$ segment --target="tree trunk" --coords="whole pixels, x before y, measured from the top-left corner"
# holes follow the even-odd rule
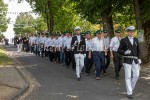
[[[139,38],[140,42],[139,40],[140,44],[141,58],[144,63],[148,62],[148,58],[150,55],[148,55],[149,48],[148,50],[149,47],[149,44],[146,43],[148,43],[148,39],[147,41],[149,31],[145,31],[150,29],[145,25],[148,25],[148,23],[144,23],[144,25],[142,26],[141,13],[140,5],[141,6],[143,2],[142,0],[134,0],[134,9],[136,22],[137,28],[137,30],[142,30],[144,27],[144,35],[140,36],[139,31],[138,33],[138,37],[142,37],[142,40],[140,39]],[[145,36],[146,42],[144,39]]]
[[[45,6],[44,13],[45,13],[46,21],[48,32],[50,31],[50,27],[49,20],[49,16],[47,10],[47,6]]]
[[[150,20],[149,20],[143,23],[144,32],[145,30],[144,34],[146,46],[145,50],[146,48],[148,52],[147,53],[146,58],[146,62],[150,62]],[[144,49],[143,51],[145,52]]]
[[[52,33],[54,28],[54,19],[53,14],[51,8],[51,1],[50,0],[46,1],[48,2],[48,10],[50,19],[49,22],[50,27],[49,32]]]
[[[102,17],[103,24],[103,28],[104,30],[108,30],[110,34],[108,35],[113,36],[114,36],[114,32],[113,23],[112,15],[110,15],[111,11],[111,7],[109,8],[108,9],[103,11],[101,15]]]

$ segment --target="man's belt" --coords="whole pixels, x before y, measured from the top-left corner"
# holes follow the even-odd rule
[[[104,53],[104,51],[92,51],[95,52]]]
[[[122,56],[126,58],[138,59],[138,57],[134,56]]]

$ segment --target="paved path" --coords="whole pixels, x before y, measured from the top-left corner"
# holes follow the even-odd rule
[[[121,75],[121,79],[117,82],[114,78],[114,68],[110,67],[108,71],[108,76],[104,76],[102,75],[100,80],[99,81],[95,80],[94,70],[92,70],[92,74],[91,76],[87,76],[84,74],[82,74],[82,78],[81,81],[76,81],[75,73],[73,70],[65,68],[65,66],[61,66],[61,65],[49,62],[49,60],[48,59],[34,56],[33,54],[21,52],[22,53],[17,53],[14,48],[9,47],[8,50],[14,54],[15,58],[19,60],[20,63],[24,65],[26,70],[32,75],[37,83],[38,83],[33,90],[25,99],[26,100],[128,100],[126,97],[125,83],[124,78],[124,73],[122,68]],[[148,74],[142,74],[137,84],[134,94],[134,100],[150,100],[150,74],[146,73]]]

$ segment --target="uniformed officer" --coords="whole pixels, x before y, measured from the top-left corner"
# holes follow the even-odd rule
[[[139,76],[139,64],[141,64],[140,55],[140,51],[138,39],[134,37],[134,36],[135,27],[133,26],[128,26],[130,27],[126,28],[127,34],[128,36],[122,39],[120,43],[120,45],[118,51],[119,53],[123,55],[124,59],[124,63],[125,77],[126,87],[127,93],[127,97],[130,99],[134,98],[132,97],[133,91],[134,89]]]
[[[86,43],[86,52],[85,63],[85,67],[87,75],[88,77],[90,75],[90,71],[93,65],[93,58],[91,49],[92,43],[91,37],[91,33],[92,32],[89,31],[85,32],[86,36],[86,41],[85,39]]]
[[[85,51],[86,47],[85,38],[80,35],[81,30],[82,29],[78,26],[74,28],[74,32],[77,34],[72,38],[71,45],[71,46],[73,50],[76,64],[76,70],[77,80],[80,81],[81,77],[80,72],[81,74],[81,71],[84,66]]]
[[[71,67],[70,66],[71,60],[71,43],[72,39],[71,35],[69,31],[66,31],[66,39],[64,45],[65,61],[66,67],[67,68]]]
[[[122,57],[117,51],[120,45],[120,41],[121,39],[120,35],[121,31],[118,29],[119,30],[115,30],[115,37],[112,38],[110,44],[110,55],[112,59],[113,57],[113,60],[115,68],[115,76],[116,80],[119,80],[119,73],[121,69],[122,65]]]
[[[93,57],[96,68],[96,80],[99,80],[100,79],[100,75],[102,70],[105,65],[104,66],[104,61],[105,57],[104,59],[105,54],[104,50],[105,52],[105,48],[104,43],[102,36],[102,30],[98,30],[97,32],[96,30],[96,37],[92,39],[92,45]]]
[[[74,52],[75,51],[71,50],[71,54],[72,66],[73,71],[77,70],[76,69],[76,65],[75,61]],[[72,34],[72,38],[74,36],[73,32]]]
[[[18,53],[22,51],[21,50],[22,46],[21,47],[22,41],[21,35],[20,33],[18,37],[17,35],[16,41],[17,45],[17,49]]]
[[[110,41],[110,37],[108,35],[108,31],[106,30],[103,31],[104,35],[103,33],[104,38],[105,48],[107,51],[107,55],[105,57],[105,72],[103,73],[106,73],[106,69],[107,69],[110,63],[110,46],[109,48]]]

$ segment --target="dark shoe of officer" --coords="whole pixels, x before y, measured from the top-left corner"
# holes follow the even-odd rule
[[[119,76],[116,76],[115,79],[118,80],[119,80]]]
[[[133,96],[132,95],[128,95],[127,96],[129,99],[133,99]]]
[[[90,72],[86,72],[86,75],[89,76],[90,76]]]
[[[77,81],[80,81],[81,79],[82,78],[77,78]]]

